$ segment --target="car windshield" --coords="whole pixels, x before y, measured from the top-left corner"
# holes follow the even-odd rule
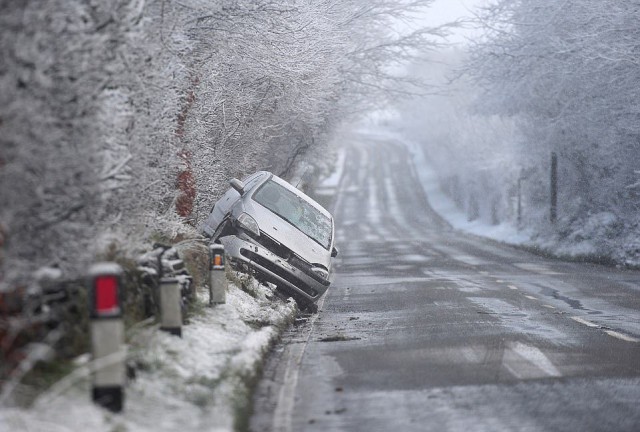
[[[252,198],[257,202],[288,222],[296,228],[328,250],[331,242],[331,219],[322,213],[302,198],[272,180],[269,180],[259,188]]]

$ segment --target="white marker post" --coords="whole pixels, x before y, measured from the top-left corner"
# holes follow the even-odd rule
[[[160,282],[160,293],[161,325],[160,329],[174,335],[182,337],[182,320],[181,297],[181,291],[179,282],[177,278],[162,278]]]
[[[92,397],[94,402],[114,412],[121,412],[123,408],[124,393],[123,389],[126,377],[126,370],[125,366],[126,350],[124,343],[124,325],[122,317],[122,269],[117,263],[95,263],[90,269],[89,274],[90,326],[93,361],[93,382]]]
[[[210,258],[210,305],[226,303],[226,295],[228,283],[226,278],[225,265],[224,246],[220,244],[212,244],[209,246]]]

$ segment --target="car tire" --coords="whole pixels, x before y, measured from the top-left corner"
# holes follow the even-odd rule
[[[318,313],[318,306],[316,303],[306,302],[303,309],[312,314],[314,314]]]
[[[293,298],[298,306],[300,311],[309,313],[314,314],[318,312],[318,307],[316,303],[307,300],[294,292],[291,291],[285,287],[278,285],[276,288],[275,293],[280,297],[284,299]]]

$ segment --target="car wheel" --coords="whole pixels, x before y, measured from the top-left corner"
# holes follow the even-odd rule
[[[305,312],[313,314],[318,312],[318,307],[316,303],[307,300],[294,292],[292,292],[288,289],[279,285],[278,284],[275,291],[277,295],[286,300],[290,297],[294,299],[298,307],[301,312]]]
[[[276,286],[276,288],[274,290],[275,295],[280,298],[286,302],[292,296],[290,293],[279,286]]]
[[[312,314],[316,314],[318,311],[318,306],[316,303],[306,302],[303,309]]]

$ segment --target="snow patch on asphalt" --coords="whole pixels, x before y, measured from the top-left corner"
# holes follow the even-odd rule
[[[344,148],[339,148],[337,151],[337,159],[336,163],[335,168],[332,173],[328,177],[324,179],[319,183],[318,188],[329,188],[334,189],[338,186],[343,174],[345,160],[346,156],[346,152]]]

